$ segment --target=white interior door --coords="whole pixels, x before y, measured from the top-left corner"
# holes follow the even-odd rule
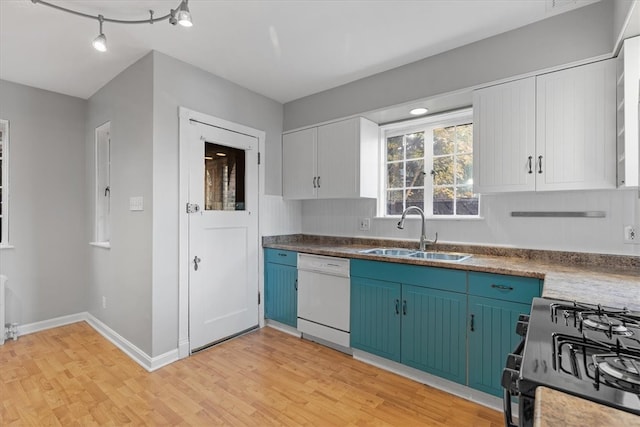
[[[258,236],[258,140],[253,137],[212,126],[197,124],[192,127],[190,139],[189,172],[189,203],[199,205],[199,211],[189,214],[189,332],[190,350],[193,351],[257,326],[259,321],[258,302],[259,241]]]

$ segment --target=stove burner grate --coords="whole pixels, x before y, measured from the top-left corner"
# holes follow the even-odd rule
[[[629,336],[633,334],[627,327],[624,321],[615,317],[610,317],[605,313],[595,313],[587,314],[581,313],[580,316],[582,320],[582,325],[589,329],[602,331],[606,332],[610,335],[620,335]]]
[[[595,375],[596,385],[600,385],[601,377],[604,382],[620,389],[640,394],[640,359],[629,356],[618,354],[597,354],[592,356],[595,367]]]

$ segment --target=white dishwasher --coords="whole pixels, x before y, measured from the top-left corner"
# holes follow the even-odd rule
[[[298,318],[297,329],[311,338],[315,337],[346,348],[350,347],[350,259],[305,254],[299,253],[297,261],[298,275]]]

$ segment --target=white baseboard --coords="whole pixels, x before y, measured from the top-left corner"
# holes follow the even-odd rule
[[[353,358],[399,375],[430,386],[490,408],[502,412],[502,399],[457,383],[444,379],[390,360],[353,348]]]
[[[174,349],[155,357],[151,357],[137,347],[94,316],[87,312],[73,314],[18,326],[18,336],[34,333],[78,322],[85,321],[95,330],[126,354],[146,370],[151,372],[169,364],[179,359],[179,352],[178,348]],[[187,341],[187,353],[185,357],[189,355]]]
[[[73,314],[59,317],[42,321],[35,322],[18,326],[18,336],[25,335],[41,331],[66,325],[86,320],[87,312]]]
[[[180,341],[178,345],[178,355],[179,359],[182,359],[190,356],[190,341],[187,339]]]
[[[150,357],[143,351],[91,314],[87,312],[87,323],[95,329],[100,334],[111,342],[145,369],[151,372],[173,362],[179,359],[177,348],[156,357]]]

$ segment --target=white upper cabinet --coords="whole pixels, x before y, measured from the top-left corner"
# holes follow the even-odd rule
[[[283,163],[283,194],[286,199],[309,199],[316,198],[317,191],[317,187],[315,183],[317,179],[316,158],[317,134],[317,128],[311,128],[283,135],[282,139]]]
[[[543,75],[537,77],[537,111],[536,140],[537,170],[536,190],[598,189],[615,188],[616,174],[615,149],[616,107],[616,66],[614,60],[608,60]]]
[[[378,171],[378,125],[364,118],[354,118],[289,133],[283,135],[283,198],[288,199],[308,199],[373,198],[377,197]]]
[[[521,191],[537,191],[615,188],[615,149],[616,94],[615,61],[608,60],[481,89],[474,91],[474,190],[479,193],[491,193]]]
[[[521,191],[535,190],[534,158],[535,152],[535,116],[536,112],[535,87],[535,77],[528,78],[477,90],[473,94],[474,188],[475,193],[487,193]]]
[[[639,115],[640,89],[640,35],[626,40],[617,61],[617,185],[623,187],[636,187],[640,185],[639,175],[640,171],[639,132],[640,119]]]

